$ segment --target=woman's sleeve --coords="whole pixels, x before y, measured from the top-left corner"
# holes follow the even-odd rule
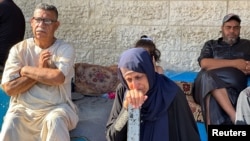
[[[107,141],[126,141],[127,135],[127,126],[128,116],[128,112],[127,110],[123,108],[122,103],[123,105],[123,100],[126,89],[126,88],[119,84],[116,91],[116,94],[112,109],[110,113],[110,115],[106,125],[106,137]]]

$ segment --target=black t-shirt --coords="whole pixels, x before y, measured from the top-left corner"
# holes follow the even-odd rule
[[[217,39],[219,40],[210,40],[205,43],[201,51],[198,61],[200,64],[200,61],[204,58],[208,58],[225,59],[242,59],[249,60],[250,62],[250,40],[238,38],[237,42],[231,46],[222,40],[222,38]]]
[[[1,2],[0,3],[0,65],[4,65],[8,55],[10,48],[15,44],[23,40],[25,32],[25,19],[23,14],[20,8],[11,0],[5,0]]]

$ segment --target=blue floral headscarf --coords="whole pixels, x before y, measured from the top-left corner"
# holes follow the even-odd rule
[[[118,69],[118,77],[123,85],[128,89],[129,89],[127,84],[123,77],[121,72],[121,68],[125,68],[129,70],[137,72],[146,74],[148,80],[149,86],[149,90],[147,93],[148,99],[144,103],[141,108],[141,116],[140,141],[169,141],[169,130],[168,117],[168,110],[177,92],[177,85],[171,80],[165,76],[157,73],[154,68],[154,63],[153,65],[152,59],[149,54],[145,49],[141,48],[131,48],[122,53],[119,60]]]

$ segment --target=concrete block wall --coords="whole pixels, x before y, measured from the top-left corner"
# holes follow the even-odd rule
[[[169,69],[179,71],[199,71],[197,60],[201,49],[205,41],[212,39],[216,39],[221,36],[220,29],[224,15],[231,12],[239,14],[242,20],[241,37],[250,39],[250,1],[246,0],[75,0],[71,1],[65,0],[14,0],[23,11],[25,16],[27,25],[25,37],[32,37],[31,29],[29,21],[32,16],[35,5],[41,2],[46,2],[54,4],[58,8],[61,25],[56,33],[56,37],[63,39],[72,44],[76,51],[76,58],[75,62],[85,62],[94,64],[105,65],[117,64],[119,55],[125,50],[132,47],[135,42],[139,39],[141,35],[146,34],[152,38],[162,54],[161,59],[161,64],[164,69]]]

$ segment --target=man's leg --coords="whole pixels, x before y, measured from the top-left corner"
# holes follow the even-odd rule
[[[209,111],[210,107],[209,109],[209,103],[211,95],[209,94],[208,94],[205,99],[205,107],[206,111],[205,109],[206,114],[205,115],[206,120],[205,123],[206,121],[206,126],[210,125],[210,115]],[[208,130],[208,127],[207,128]]]
[[[236,115],[235,109],[231,103],[231,102],[228,96],[227,92],[225,88],[220,88],[222,89],[216,89],[211,92],[212,95],[221,107],[227,114],[230,118],[233,123],[235,123],[235,113]]]
[[[42,141],[68,141],[70,140],[69,131],[67,127],[67,121],[64,117],[59,114],[54,114],[50,113],[48,117],[47,115],[46,123],[45,121],[44,123],[41,134]]]

